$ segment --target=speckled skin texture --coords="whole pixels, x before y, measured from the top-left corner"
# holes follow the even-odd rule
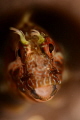
[[[26,120],[54,120],[80,120],[80,1],[78,0],[73,0],[75,1],[69,0],[34,0],[34,2],[31,0],[10,0],[3,0],[5,1],[0,1],[0,44],[0,53],[1,51],[0,59],[0,63],[1,67],[0,70],[0,119],[3,120]],[[3,56],[5,56],[4,51],[4,45],[6,44],[8,32],[9,32],[9,27],[13,26],[13,24],[17,22],[22,14],[24,13],[25,9],[31,8],[33,11],[34,5],[37,6],[38,10],[34,11],[38,13],[37,16],[35,14],[34,19],[35,21],[49,32],[53,38],[63,46],[66,52],[65,57],[66,55],[66,64],[67,68],[65,72],[65,78],[63,81],[61,88],[58,93],[54,98],[54,99],[46,103],[36,103],[34,104],[29,101],[25,101],[13,93],[12,90],[8,90],[7,86],[6,79],[2,79],[5,73],[2,68],[4,68]],[[43,7],[44,9],[41,8]]]
[[[25,32],[23,33],[25,36],[25,38],[21,37],[21,38],[14,39],[19,35],[15,35],[12,30],[11,40],[10,38],[9,43],[10,44],[12,44],[14,49],[13,48],[13,52],[15,52],[14,56],[14,60],[13,60],[7,64],[7,71],[8,75],[14,84],[15,84],[16,88],[20,90],[25,96],[29,96],[34,100],[40,102],[40,101],[42,102],[50,100],[55,94],[58,90],[62,80],[63,62],[63,57],[61,52],[59,49],[57,44],[51,38],[48,34],[39,29],[40,30],[37,30],[37,26],[35,24],[34,27],[29,28],[28,24],[27,22],[24,26],[24,23],[21,29],[24,31],[25,29]],[[25,42],[28,41],[26,44],[21,43],[20,40],[21,39],[25,39]],[[12,50],[12,46],[10,45],[11,46],[9,50],[10,51]],[[13,29],[13,30],[17,31],[17,29]],[[41,34],[43,33],[44,35],[43,37]],[[15,48],[15,42],[17,43]],[[41,42],[39,41],[43,40],[43,42]],[[11,54],[11,55],[13,58],[13,54]],[[7,54],[7,58],[9,58],[8,56]],[[10,56],[10,54],[8,55]],[[27,30],[28,29],[30,30]],[[40,39],[39,37],[40,36]]]

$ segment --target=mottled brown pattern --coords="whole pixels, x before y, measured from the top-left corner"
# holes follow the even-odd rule
[[[44,41],[44,42],[39,44],[38,42],[39,38],[38,38],[37,34],[42,34],[43,31],[37,31],[37,29],[33,29],[32,30],[30,25],[30,30],[25,32],[25,37],[27,42],[28,40],[29,44],[30,45],[23,45],[23,44],[19,42],[17,47],[16,54],[17,55],[15,59],[16,59],[15,62],[9,63],[8,67],[8,71],[10,74],[12,81],[14,81],[16,85],[20,90],[22,92],[26,91],[26,95],[28,95],[33,98],[32,99],[36,100],[41,99],[39,100],[45,101],[52,98],[58,90],[58,86],[60,85],[62,80],[63,62],[63,58],[62,53],[58,50],[56,49],[58,48],[54,42],[49,36],[48,34],[44,33],[43,33],[44,35],[39,39],[43,39]],[[24,26],[24,28],[28,29],[29,26]],[[13,32],[13,39],[15,34]],[[12,30],[18,30],[16,29],[12,28],[14,29]],[[14,45],[16,43],[13,43],[13,47]],[[35,24],[34,27],[35,28]],[[31,27],[33,28],[33,26]],[[17,41],[19,41],[18,39]],[[61,62],[62,60],[62,64]],[[14,49],[15,51],[15,48]]]
[[[80,120],[80,0],[29,0],[0,0],[0,53],[1,51],[0,58],[0,120]],[[9,89],[9,86],[6,81],[7,78],[4,79],[5,71],[3,71],[3,67],[5,69],[3,60],[3,56],[5,56],[4,51],[4,45],[6,45],[7,41],[7,36],[9,31],[9,27],[13,26],[13,24],[18,22],[17,21],[21,18],[19,18],[25,10],[27,10],[30,8],[33,12],[35,7],[39,9],[34,11],[37,12],[37,16],[35,13],[35,16],[33,15],[35,19],[33,20],[36,22],[48,31],[56,41],[60,43],[64,48],[66,52],[64,55],[65,55],[66,65],[69,71],[65,70],[65,75],[62,84],[61,88],[56,96],[51,101],[44,103],[39,103],[31,104],[30,101],[26,101],[22,100],[18,93],[15,96],[15,91],[13,91],[13,85],[11,89]],[[11,55],[9,58],[14,62],[14,57],[11,59]]]

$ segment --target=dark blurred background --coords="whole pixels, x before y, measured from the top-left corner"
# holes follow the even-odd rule
[[[27,0],[0,0],[0,84],[1,82],[0,88],[0,92],[0,120],[80,120],[80,1],[78,0]],[[9,32],[9,28],[12,26],[16,25],[20,20],[24,14],[24,13],[29,11],[33,12],[32,13],[32,15],[31,20],[45,29],[50,34],[53,39],[61,45],[64,52],[65,62],[65,68],[64,72],[62,85],[60,90],[56,96],[51,101],[44,103],[31,103],[28,101],[22,100],[17,97],[16,99],[10,92],[8,93],[5,91],[9,88],[6,88],[4,77],[4,64],[5,48],[7,43]]]

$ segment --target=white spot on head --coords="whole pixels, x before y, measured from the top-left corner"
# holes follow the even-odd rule
[[[61,84],[61,81],[59,79],[58,83]]]

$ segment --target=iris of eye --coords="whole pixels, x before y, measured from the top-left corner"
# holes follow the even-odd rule
[[[49,44],[49,49],[50,53],[54,50],[54,46],[51,44]]]

